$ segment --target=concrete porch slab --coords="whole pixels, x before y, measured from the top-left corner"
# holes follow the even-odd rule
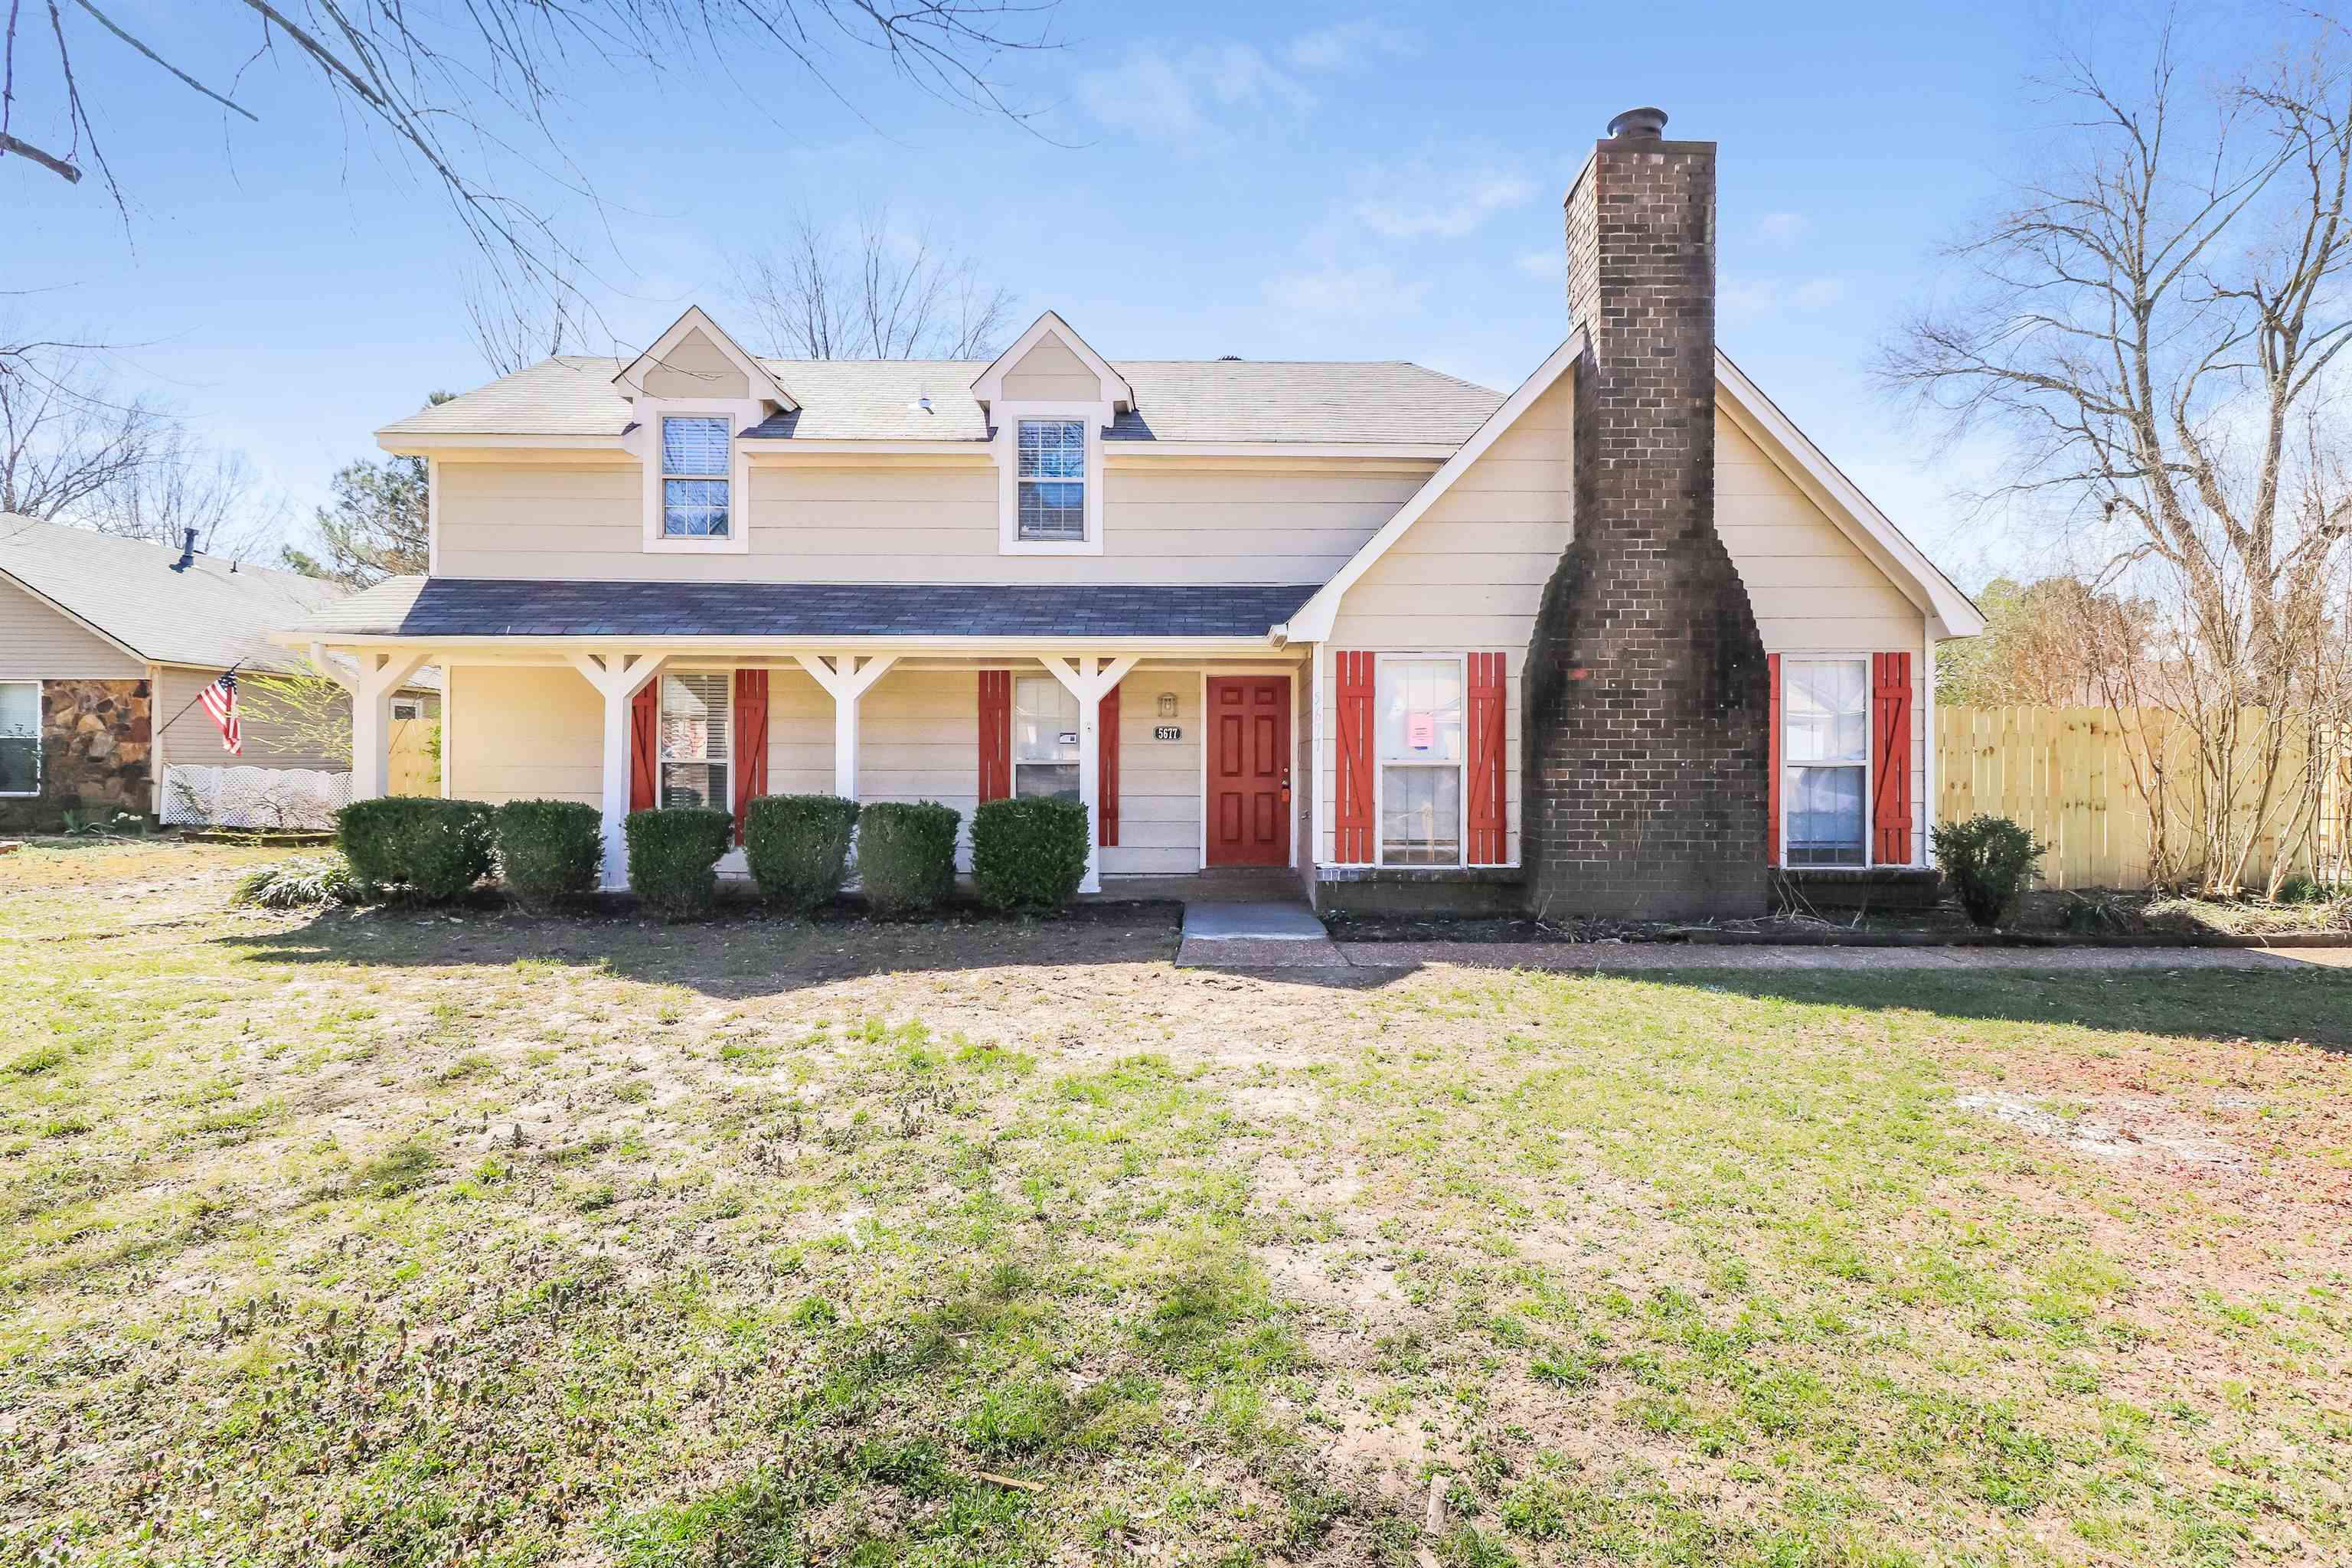
[[[1178,963],[1188,966],[1265,967],[1339,967],[1346,963],[1318,917],[1302,900],[1257,900],[1250,901],[1187,901]]]

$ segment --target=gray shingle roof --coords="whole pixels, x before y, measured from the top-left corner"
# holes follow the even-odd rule
[[[328,605],[303,628],[323,636],[479,637],[829,637],[901,636],[1171,637],[1261,637],[1310,597],[1317,585],[1000,585],[889,584],[644,583],[402,577]]]
[[[1148,361],[1115,363],[1134,388],[1136,409],[1118,419],[1111,437],[1134,441],[1459,445],[1503,402],[1503,395],[1406,362]],[[970,387],[985,365],[977,362],[764,360],[802,407],[754,428],[751,435],[772,439],[986,440],[987,420]],[[562,355],[384,426],[379,436],[614,436],[628,422],[629,405],[611,382],[622,362],[600,357]]]
[[[241,662],[247,668],[283,671],[299,668],[299,657],[268,641],[267,633],[304,621],[345,592],[332,584],[293,574],[200,555],[185,573],[171,570],[180,552],[167,546],[0,512],[0,572],[88,622],[149,661],[222,668]]]

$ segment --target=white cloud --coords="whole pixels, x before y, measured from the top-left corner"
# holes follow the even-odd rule
[[[1404,58],[1420,54],[1423,40],[1418,31],[1370,18],[1361,18],[1315,28],[1294,38],[1285,52],[1293,66],[1307,71],[1336,72],[1358,69],[1378,58]]]
[[[1234,41],[1212,41],[1178,48],[1145,44],[1132,45],[1118,67],[1081,74],[1077,82],[1079,100],[1101,124],[1163,141],[1199,140],[1222,135],[1222,121],[1231,110],[1273,107],[1302,111],[1312,105],[1314,97],[1252,46]]]
[[[1804,279],[1726,282],[1719,291],[1718,304],[1726,313],[1752,316],[1771,313],[1808,313],[1824,310],[1843,302],[1848,293],[1847,280],[1832,275]]]
[[[1352,183],[1358,194],[1349,209],[1358,221],[1374,233],[1391,239],[1460,238],[1473,232],[1496,213],[1527,203],[1538,189],[1532,180],[1515,170],[1490,166],[1472,169],[1418,161],[1397,168],[1372,168],[1359,173]]]
[[[1756,231],[1759,238],[1769,245],[1784,247],[1792,246],[1803,238],[1811,226],[1811,220],[1803,214],[1789,211],[1777,211],[1765,214],[1756,224]]]
[[[1559,276],[1564,278],[1566,265],[1564,250],[1534,250],[1522,253],[1514,258],[1513,264],[1516,269],[1530,277],[1542,278]]]
[[[1407,314],[1418,310],[1430,284],[1424,279],[1403,278],[1384,263],[1351,268],[1328,268],[1318,271],[1270,279],[1265,291],[1275,303],[1299,312],[1323,316],[1361,317]]]

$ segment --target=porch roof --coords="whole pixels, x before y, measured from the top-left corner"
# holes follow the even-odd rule
[[[503,637],[958,637],[1262,638],[1316,593],[1318,584],[990,584],[629,582],[397,577],[324,607],[294,632],[324,640],[355,637],[434,639]]]

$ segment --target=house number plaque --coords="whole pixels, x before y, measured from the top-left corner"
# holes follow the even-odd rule
[[[1181,725],[1173,724],[1159,724],[1153,729],[1153,740],[1160,742],[1177,742],[1182,740],[1182,730]]]

